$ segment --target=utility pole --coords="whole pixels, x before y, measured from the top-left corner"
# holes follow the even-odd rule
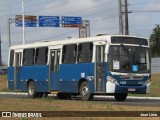
[[[126,0],[118,0],[119,12],[118,10],[119,14],[119,34],[121,35],[126,34],[124,35],[129,35],[129,31],[128,18],[128,13],[132,13],[128,11],[128,1]],[[123,25],[123,21],[124,19],[124,23]]]
[[[8,40],[9,48],[11,45],[11,24],[14,23],[15,23],[15,19],[9,18],[8,21]]]
[[[119,34],[122,35],[123,35],[123,25],[122,12],[122,1],[120,0],[118,0],[119,12],[118,10],[119,14]]]
[[[128,9],[128,4],[127,0],[125,0],[125,35],[129,35],[129,31],[128,20],[128,12],[129,14]]]

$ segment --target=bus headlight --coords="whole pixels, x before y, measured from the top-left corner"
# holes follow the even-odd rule
[[[144,86],[148,86],[146,85],[150,84],[151,81],[150,80],[146,80],[143,85]]]
[[[117,85],[119,85],[119,84],[116,79],[115,79],[112,77],[108,76],[107,79],[109,81],[112,83],[113,83]]]

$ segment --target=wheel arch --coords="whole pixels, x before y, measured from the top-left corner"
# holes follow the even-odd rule
[[[28,90],[28,86],[29,82],[33,81],[34,83],[34,80],[33,79],[29,79],[27,82],[27,88]]]
[[[78,94],[80,91],[80,87],[83,82],[88,82],[85,78],[81,78],[79,81],[78,86]]]

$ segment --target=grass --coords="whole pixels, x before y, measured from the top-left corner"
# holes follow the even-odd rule
[[[0,75],[0,91],[3,92],[1,91],[6,92],[4,91],[9,91],[7,87],[7,83],[8,85],[7,80],[7,75]]]
[[[106,102],[92,101],[71,100],[61,100],[55,99],[49,100],[45,98],[39,99],[35,99],[17,98],[9,98],[11,99],[5,98],[0,98],[0,111],[22,111],[36,111],[34,112],[43,111],[137,111],[137,110],[141,112],[142,111],[150,111],[148,112],[155,111],[160,111],[160,107],[141,106],[133,106],[117,105],[110,103]],[[89,117],[91,118],[85,117],[77,118],[73,117],[67,118],[61,117],[63,118],[56,118],[54,119],[62,120],[70,120],[74,119],[81,120],[89,120],[87,119],[94,120],[105,120],[106,118],[102,117]],[[106,119],[113,120],[117,120],[121,119],[126,120],[137,120],[137,116],[136,118],[128,118],[124,117],[124,118],[119,117],[119,118],[116,117],[112,117]],[[21,118],[21,120],[29,120],[32,118]],[[53,119],[52,117],[47,117],[49,118],[43,118],[43,120],[46,119]],[[152,119],[150,116],[150,119],[148,118],[147,120],[151,120]],[[153,120],[156,120],[156,118],[153,118]],[[143,119],[145,118],[146,119],[144,116]],[[36,119],[38,119],[37,117]],[[63,112],[62,113],[63,115]]]
[[[91,101],[71,100],[59,100],[51,97],[49,98],[34,99],[18,98],[0,98],[0,111],[138,111],[160,111],[160,107],[142,106],[133,106],[121,105],[117,105],[110,103],[103,101],[105,102]],[[152,74],[152,78],[151,93],[147,95],[138,95],[141,96],[152,96],[157,97],[155,96],[160,96],[160,74]],[[144,117],[140,118],[140,117],[131,118],[130,116],[129,118],[123,117],[112,117],[108,118],[107,119],[107,120],[122,120],[120,119],[127,120],[137,120],[137,118],[140,120],[144,120],[142,119],[149,120],[156,120],[159,118],[147,117],[149,118]],[[61,120],[76,120],[74,119],[81,120],[106,120],[106,119],[105,117],[96,118],[98,117],[92,118],[94,117],[89,118],[85,117],[79,118],[73,118],[69,117],[67,118],[56,118],[53,119]],[[7,84],[7,76],[2,76],[1,74],[0,79],[0,91],[8,91]],[[32,120],[32,118],[11,118],[14,120]],[[46,117],[48,118],[43,118],[43,120],[48,120],[48,119],[52,120],[53,118],[51,117]],[[41,118],[34,118],[34,119],[38,120]]]
[[[151,75],[151,84],[150,93],[148,94],[128,94],[131,96],[137,96],[150,97],[160,97],[160,73],[155,73]]]

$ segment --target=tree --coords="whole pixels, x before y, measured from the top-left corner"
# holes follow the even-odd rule
[[[152,57],[159,57],[160,55],[160,25],[156,25],[156,26],[153,30],[152,34],[150,36],[149,41],[150,39],[151,53]]]

